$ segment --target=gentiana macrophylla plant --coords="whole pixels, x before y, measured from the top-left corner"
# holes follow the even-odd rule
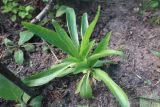
[[[73,9],[69,7],[65,7],[63,11],[62,12],[67,15],[66,16],[67,23],[69,35],[66,32],[56,21],[53,21],[53,25],[55,29],[55,31],[50,30],[45,28],[38,25],[33,24],[25,22],[23,24],[26,28],[32,32],[45,40],[51,44],[54,45],[62,50],[68,54],[68,57],[66,58],[58,64],[55,65],[48,69],[31,76],[27,77],[24,79],[24,83],[32,87],[43,85],[58,77],[63,77],[70,74],[74,74],[75,75],[81,73],[84,75],[77,85],[76,93],[79,93],[81,97],[87,99],[92,98],[93,94],[92,93],[92,86],[91,82],[94,78],[94,80],[103,81],[108,88],[113,94],[122,107],[128,107],[130,106],[127,95],[124,92],[109,76],[106,72],[99,68],[105,64],[111,63],[110,61],[102,60],[100,60],[101,58],[109,56],[123,56],[123,52],[122,51],[114,50],[110,49],[108,46],[111,35],[111,32],[107,33],[105,37],[99,42],[95,49],[92,48],[95,46],[95,41],[90,41],[90,38],[93,31],[98,20],[100,13],[100,8],[99,6],[98,11],[94,19],[89,26],[86,12],[82,15],[81,34],[82,39],[83,40],[79,41],[79,38],[76,25],[76,17],[75,13]]]

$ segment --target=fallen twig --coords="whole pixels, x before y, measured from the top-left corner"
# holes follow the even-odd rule
[[[48,4],[44,7],[44,8],[35,18],[31,20],[31,23],[36,23],[42,20],[44,17],[52,7],[54,5],[53,0],[49,0]]]
[[[51,46],[46,42],[46,43],[52,54],[56,60],[56,64],[57,63],[61,62],[59,60],[53,51]]]

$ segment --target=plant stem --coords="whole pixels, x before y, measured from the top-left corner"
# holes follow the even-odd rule
[[[4,64],[0,63],[0,74],[1,74],[16,85],[21,89],[27,94],[32,97],[36,96],[37,94],[34,90],[29,87],[22,82],[21,79],[14,75],[15,74],[11,72]]]

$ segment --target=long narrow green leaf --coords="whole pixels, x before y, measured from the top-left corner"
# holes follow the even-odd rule
[[[94,45],[95,41],[94,40],[90,42],[88,46],[87,45],[82,53],[80,53],[80,55],[82,58],[86,58],[86,57],[89,53]]]
[[[72,64],[68,63],[60,63],[62,64],[55,65],[52,69],[46,70],[43,71],[34,75],[27,77],[22,81],[29,86],[33,87],[34,86],[38,86],[43,85],[51,81],[52,80],[57,77],[61,77],[67,75],[68,73],[72,73],[71,72],[70,70],[69,72],[67,68]]]
[[[103,38],[103,39],[97,46],[97,47],[93,53],[94,54],[96,54],[100,52],[106,50],[104,49],[108,48],[109,43],[112,32],[110,32],[106,34],[105,38]],[[98,59],[91,61],[90,63],[91,67],[97,60]]]
[[[106,34],[105,38],[102,39],[102,40],[98,45],[94,52],[95,53],[93,54],[98,53],[106,49],[107,48],[108,48],[109,43],[111,35],[112,35],[112,32],[110,32]]]
[[[124,55],[122,51],[110,50],[105,50],[103,51],[102,51],[96,54],[94,54],[88,58],[89,61],[93,61],[103,57],[110,56],[123,56]]]
[[[83,53],[84,50],[85,52],[86,46],[90,45],[89,44],[89,39],[95,27],[97,22],[100,15],[100,7],[99,5],[97,13],[94,19],[90,25],[89,26],[85,33],[81,43],[80,52],[81,53]]]
[[[81,89],[82,83],[85,76],[85,74],[78,83],[76,89],[75,94],[79,93]]]
[[[18,87],[6,78],[0,74],[0,98],[2,98],[6,100],[18,100],[16,101],[20,100],[23,93],[23,91]]]
[[[77,28],[76,21],[76,17],[75,12],[73,8],[67,8],[66,15],[67,24],[69,33],[70,33],[71,38],[77,47],[79,46],[79,42]]]
[[[74,47],[70,48],[72,47],[68,47],[68,45],[65,45],[64,41],[61,41],[64,39],[60,39],[60,38],[59,34],[55,32],[40,26],[33,24],[25,22],[21,23],[29,30],[35,34],[37,34],[37,35],[45,40],[51,44],[52,44],[60,48],[64,51],[73,56],[74,56],[77,54],[75,53],[77,49],[72,50],[72,52],[69,50],[67,49],[71,48],[71,49]]]
[[[59,39],[64,42],[64,43],[67,47],[69,49],[66,49],[70,51],[70,53],[73,53],[73,49],[74,50],[74,54],[78,55],[78,47],[75,47],[75,45],[71,39],[70,39],[68,35],[65,31],[58,23],[59,22],[54,21],[53,24],[56,30],[56,31],[59,35],[60,36]]]
[[[105,83],[105,84],[116,98],[119,103],[120,103],[121,107],[130,107],[130,104],[127,96],[121,88],[109,77],[107,73],[99,69],[96,69],[95,71],[95,75]]]
[[[89,77],[90,73],[87,73],[84,78],[81,85],[80,94],[81,97],[87,99],[92,98],[92,89],[89,81]]]
[[[56,17],[59,17],[66,13],[66,11],[68,7],[68,6],[63,5],[59,7],[56,13]]]
[[[89,25],[88,21],[88,17],[87,13],[84,13],[82,17],[81,24],[81,33],[82,39]]]
[[[108,60],[96,60],[96,63],[92,66],[95,67],[102,67],[103,65],[110,64],[117,64],[117,62],[115,62]]]

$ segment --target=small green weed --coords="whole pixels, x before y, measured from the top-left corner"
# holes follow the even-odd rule
[[[11,14],[11,18],[10,16],[11,21],[15,22],[17,20],[17,16],[21,18],[22,19],[28,19],[32,18],[31,12],[35,9],[33,7],[29,5],[25,6],[20,5],[16,0],[2,0],[3,4],[2,8],[1,6],[2,12],[3,13],[7,13]]]
[[[32,38],[34,34],[32,32],[26,31],[22,31],[24,32],[20,32],[19,37],[20,37],[18,43],[14,43],[14,42],[7,38],[4,39],[4,43],[7,48],[7,53],[10,54],[14,53],[14,58],[16,63],[20,65],[22,65],[24,61],[24,54],[22,48],[29,52],[33,52],[35,50],[35,46],[34,45],[30,43],[25,43],[28,41]]]

